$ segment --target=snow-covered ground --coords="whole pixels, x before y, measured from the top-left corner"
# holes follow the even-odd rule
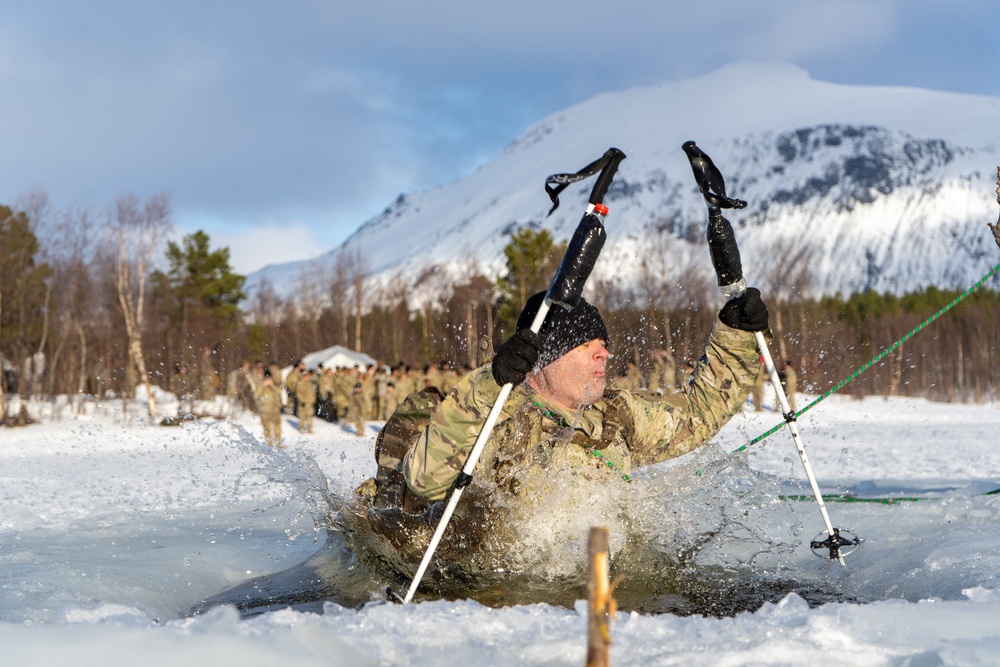
[[[539,604],[495,609],[470,601],[431,601],[402,606],[376,602],[356,611],[328,603],[323,614],[283,610],[243,620],[232,607],[189,618],[186,612],[202,599],[250,577],[283,569],[309,557],[325,537],[312,521],[326,509],[325,486],[343,495],[375,470],[372,454],[376,423],[362,439],[347,429],[318,420],[315,435],[299,434],[291,417],[285,423],[288,449],[267,449],[257,420],[247,414],[171,427],[145,425],[138,412],[124,416],[121,403],[109,402],[81,416],[36,405],[41,422],[25,428],[0,429],[0,647],[6,665],[292,665],[583,665],[586,645],[586,609]],[[1000,486],[1000,406],[943,405],[902,398],[856,400],[833,396],[799,419],[809,458],[825,490],[926,497],[899,505],[829,503],[833,524],[851,528],[866,542],[842,567],[812,556],[806,543],[824,528],[814,503],[774,500],[777,516],[793,511],[802,534],[784,537],[803,541],[791,563],[802,575],[828,581],[856,603],[839,602],[811,608],[796,594],[730,618],[622,613],[611,623],[613,665],[983,665],[1000,663],[1000,496],[981,494]],[[782,430],[743,454],[753,468],[799,484],[805,477],[788,435]],[[719,434],[720,451],[730,451],[778,423],[774,412],[740,414]]]

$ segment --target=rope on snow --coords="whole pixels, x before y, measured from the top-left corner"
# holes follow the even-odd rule
[[[944,314],[979,288],[990,278],[1000,270],[1000,264],[998,264],[965,292],[953,300],[930,317],[855,371],[842,381],[794,414],[794,418],[797,418],[836,392],[855,379],[916,334]],[[772,435],[786,425],[786,421],[775,426],[734,451],[740,452]],[[995,236],[1000,235],[1000,220],[997,226],[992,226]]]

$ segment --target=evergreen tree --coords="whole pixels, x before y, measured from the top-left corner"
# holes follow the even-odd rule
[[[566,240],[557,244],[547,229],[536,231],[529,228],[522,228],[512,233],[510,242],[505,246],[506,271],[497,278],[497,323],[501,341],[513,333],[517,318],[528,298],[535,293],[547,289],[557,269],[567,246]]]
[[[164,301],[164,306],[171,318],[171,326],[179,335],[180,359],[189,361],[193,351],[206,347],[214,347],[220,344],[236,324],[240,313],[239,303],[246,298],[243,288],[246,278],[233,272],[230,266],[230,252],[228,248],[211,250],[209,235],[200,230],[183,238],[181,244],[169,242],[165,255],[169,266],[167,273],[156,271],[153,278],[156,294]]]
[[[47,264],[38,262],[39,244],[28,214],[0,205],[0,357],[22,371],[25,359],[37,348],[43,334],[44,312],[46,304],[46,282],[50,279],[51,269]],[[14,378],[4,373],[0,380]],[[23,382],[21,388],[23,394],[27,384]]]

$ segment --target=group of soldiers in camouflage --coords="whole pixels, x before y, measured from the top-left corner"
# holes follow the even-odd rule
[[[610,383],[612,388],[637,393],[645,393],[659,395],[672,393],[678,389],[673,358],[668,349],[653,350],[653,358],[645,374],[634,361],[627,362],[626,369]],[[778,373],[779,379],[788,399],[793,412],[797,411],[796,397],[797,389],[797,376],[793,361],[785,360],[780,366]],[[751,398],[755,411],[761,412],[764,407],[764,387],[768,380],[766,372],[761,372],[751,392]],[[680,388],[685,386],[696,364],[689,361],[684,364],[685,376]]]
[[[794,367],[793,360],[785,360],[778,371],[779,380],[789,402],[789,405],[793,413],[797,412],[796,394],[797,392],[797,373]],[[768,380],[766,372],[762,372],[752,390],[751,395],[755,411],[759,412],[764,409],[764,389],[765,385]]]
[[[657,349],[653,351],[652,358],[647,371],[643,372],[635,362],[630,360],[627,364],[623,373],[614,378],[610,384],[616,389],[637,392],[643,391],[658,395],[673,393],[677,388],[675,366],[672,354],[668,349]]]
[[[229,375],[228,398],[260,413],[268,444],[273,446],[281,443],[280,424],[282,412],[297,416],[300,433],[313,434],[313,420],[316,415],[325,420],[353,425],[357,437],[365,436],[366,421],[384,421],[395,412],[399,402],[412,392],[433,386],[446,393],[457,384],[466,369],[457,369],[446,363],[425,366],[421,371],[402,363],[390,369],[380,364],[366,369],[358,367],[323,368],[309,369],[300,359],[282,381],[282,369],[272,362],[266,367],[259,361],[254,367],[248,361]]]

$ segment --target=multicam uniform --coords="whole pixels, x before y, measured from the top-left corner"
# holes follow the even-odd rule
[[[315,406],[317,399],[317,385],[313,382],[311,373],[307,373],[302,376],[297,383],[295,391],[296,403],[298,407],[299,427],[301,432],[306,433],[313,433],[313,420],[315,412]]]
[[[265,438],[269,446],[281,446],[281,412],[282,402],[280,389],[272,383],[262,383],[255,394],[257,408],[263,427]]]
[[[613,475],[627,477],[634,467],[652,464],[685,454],[704,444],[740,409],[759,373],[759,357],[754,334],[729,327],[716,320],[707,345],[705,359],[699,363],[688,391],[663,397],[650,397],[623,390],[609,390],[593,405],[569,415],[546,403],[524,383],[513,389],[481,458],[478,476],[492,478],[502,490],[519,495],[540,482],[538,472],[565,464],[585,478]],[[488,365],[468,374],[432,414],[430,425],[400,464],[408,491],[430,502],[444,499],[456,479],[500,390]]]
[[[356,381],[351,391],[350,402],[350,417],[355,427],[356,435],[360,437],[365,433],[366,406],[365,389],[361,376],[356,376]]]
[[[674,392],[676,388],[676,382],[673,358],[668,354],[661,354],[653,358],[652,367],[647,380],[647,386],[652,393],[669,394]]]
[[[301,373],[297,365],[287,375],[284,382],[286,395],[293,415],[298,415],[298,404],[295,392],[298,384],[301,378]]]
[[[328,421],[337,421],[338,417],[334,400],[335,380],[334,372],[332,368],[328,368],[322,372],[318,381],[318,400],[321,406],[319,411],[321,416]]]

